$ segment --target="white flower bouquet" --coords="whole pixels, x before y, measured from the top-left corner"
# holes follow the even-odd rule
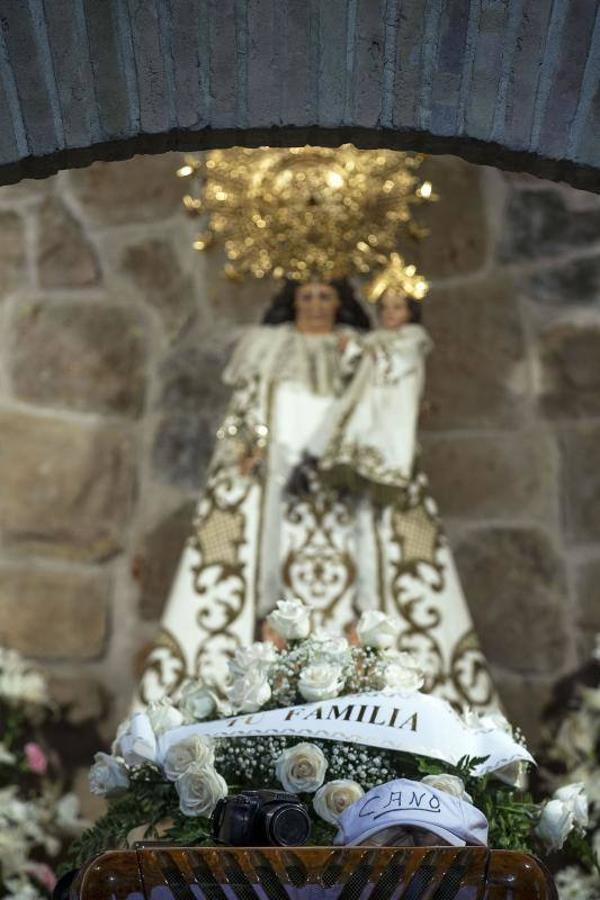
[[[109,811],[73,847],[73,861],[78,865],[102,850],[127,845],[127,834],[143,825],[145,836],[196,844],[212,843],[210,817],[220,799],[247,789],[273,788],[297,794],[308,808],[312,819],[311,844],[332,844],[340,814],[372,787],[399,778],[419,780],[478,806],[489,820],[491,847],[537,851],[556,840],[548,815],[508,778],[507,760],[518,760],[517,771],[522,775],[524,759],[531,759],[500,712],[480,717],[469,711],[460,717],[446,702],[420,693],[425,677],[410,655],[391,650],[399,625],[391,617],[375,611],[364,613],[357,627],[358,643],[350,644],[345,638],[311,630],[309,610],[298,601],[281,601],[268,622],[279,638],[279,646],[266,642],[240,648],[231,660],[229,682],[220,690],[192,681],[183,685],[175,702],[165,699],[132,716],[119,727],[111,754],[98,753],[90,773],[91,790],[109,800]],[[462,747],[499,746],[497,778],[483,755],[465,753],[450,759],[445,744],[451,732]],[[435,721],[429,745],[416,732],[417,713],[412,709],[433,710]],[[573,814],[569,821],[570,831],[578,834],[583,828],[582,797],[572,797]],[[386,741],[372,734],[391,731],[394,737]],[[440,743],[438,723],[446,730]]]
[[[50,897],[56,881],[54,866],[68,842],[88,824],[79,820],[77,798],[72,794],[62,795],[55,757],[44,742],[43,727],[51,712],[45,678],[15,651],[0,647],[0,895],[1,899],[36,900]]]
[[[580,670],[558,686],[556,703],[551,711],[546,746],[540,765],[540,774],[545,786],[555,790],[552,797],[544,806],[539,828],[549,848],[555,851],[558,864],[552,868],[558,869],[556,880],[561,900],[598,900],[600,896],[600,634],[592,659]],[[576,840],[584,828],[587,832],[587,840]]]

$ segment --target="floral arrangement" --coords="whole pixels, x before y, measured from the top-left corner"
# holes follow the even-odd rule
[[[80,834],[87,823],[78,818],[78,800],[73,794],[61,794],[59,773],[55,756],[45,748],[42,733],[44,724],[52,714],[45,678],[15,651],[0,647],[0,895],[1,899],[38,900],[50,897],[56,881],[53,863],[73,837]]]
[[[561,900],[598,900],[600,896],[600,634],[596,648],[589,663],[559,688],[555,709],[551,711],[546,751],[541,773],[544,782],[554,788],[553,798],[547,805],[547,815],[551,812],[556,825],[556,838],[552,849],[557,851],[562,864],[555,876]],[[588,828],[589,842],[575,847],[564,846],[564,840],[574,819]],[[574,809],[571,802],[576,795],[589,798],[589,808],[582,803]]]
[[[557,820],[552,802],[537,805],[529,794],[490,775],[478,776],[474,772],[484,759],[463,757],[455,766],[429,757],[366,745],[326,739],[309,740],[280,735],[216,738],[197,733],[175,739],[158,763],[157,740],[182,725],[345,696],[376,691],[412,696],[424,685],[423,675],[411,655],[393,650],[400,624],[380,611],[364,612],[357,626],[357,644],[350,644],[345,638],[311,630],[310,610],[298,601],[281,601],[268,620],[279,645],[264,641],[238,650],[230,664],[231,676],[222,694],[194,680],[184,684],[175,702],[165,699],[150,705],[143,717],[135,714],[120,725],[110,754],[98,752],[90,772],[91,791],[109,800],[108,813],[73,846],[73,861],[79,865],[101,850],[127,845],[128,834],[143,827],[144,837],[210,845],[210,817],[219,799],[244,789],[281,788],[298,795],[308,806],[312,819],[311,844],[332,844],[340,813],[372,787],[399,777],[421,780],[478,806],[489,820],[491,847],[542,852],[560,840],[582,842],[587,814],[587,798],[575,785],[562,794],[559,802],[569,809],[569,828]],[[466,710],[466,725],[513,731],[500,713],[480,716]],[[135,724],[144,719],[145,731]]]

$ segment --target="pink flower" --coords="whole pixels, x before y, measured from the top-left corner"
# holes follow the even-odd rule
[[[27,867],[27,871],[36,881],[50,892],[52,892],[57,882],[57,878],[53,870],[46,863],[30,862]]]
[[[48,762],[43,750],[36,742],[28,742],[24,748],[25,756],[27,764],[30,770],[36,774],[43,775],[46,773],[48,766]]]

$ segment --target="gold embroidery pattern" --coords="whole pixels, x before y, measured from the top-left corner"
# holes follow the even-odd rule
[[[242,540],[244,518],[242,514],[213,508],[204,521],[197,525],[196,542],[205,567],[221,563],[230,567],[235,566],[237,559],[237,548]]]
[[[282,568],[283,583],[290,593],[315,609],[318,624],[343,627],[351,622],[354,616],[353,603],[353,590],[357,575],[353,537],[354,514],[347,501],[334,490],[324,488],[317,479],[306,498],[289,500],[284,513],[284,521],[291,534],[290,547],[283,561]]]
[[[398,556],[387,561],[392,571],[390,590],[393,605],[405,624],[400,636],[398,648],[418,655],[427,674],[424,690],[433,692],[459,707],[467,703],[475,708],[488,706],[495,696],[489,673],[473,632],[469,631],[457,641],[447,662],[436,630],[443,625],[444,609],[431,599],[426,599],[426,594],[432,592],[442,600],[447,585],[443,553],[448,547],[434,502],[429,494],[428,481],[424,473],[419,472],[411,482],[403,500],[380,515],[379,528],[385,515],[389,516],[392,543],[398,548]]]
[[[185,657],[183,650],[174,636],[167,629],[162,628],[158,636],[141,661],[142,670],[139,691],[141,701],[146,705],[160,694],[173,695],[181,685],[187,676]]]
[[[457,643],[454,648],[450,665],[450,676],[452,684],[462,700],[466,703],[475,707],[487,707],[494,701],[498,704],[498,698],[488,673],[487,667],[474,630],[469,630]]]

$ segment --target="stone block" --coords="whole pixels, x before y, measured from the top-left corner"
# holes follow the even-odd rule
[[[202,261],[204,265],[205,300],[210,309],[213,320],[230,325],[232,321],[238,324],[258,324],[277,291],[272,282],[249,279],[241,283],[234,282],[226,278],[222,271],[227,259],[218,246],[205,253]]]
[[[186,335],[184,339],[178,342],[165,357],[160,366],[159,375],[161,386],[158,406],[165,411],[188,412],[192,417],[202,408],[211,414],[215,421],[220,420],[232,390],[222,382],[222,377],[234,344],[233,335],[225,331],[210,331],[204,334],[194,330]]]
[[[472,26],[473,11],[469,3],[459,4],[460,11],[464,17],[469,19],[471,28],[465,30],[465,42],[458,44],[455,51],[460,60],[460,91],[464,89],[463,70],[465,66],[464,47],[472,43],[472,67],[470,75],[473,85],[477,85],[477,90],[469,93],[465,99],[464,130],[474,138],[488,140],[493,130],[500,100],[501,82],[506,57],[505,44],[511,12],[510,4],[492,2],[483,4],[478,8],[476,26]],[[454,120],[452,134],[458,126]],[[458,105],[462,101],[459,94]]]
[[[282,56],[281,63],[284,81],[286,86],[282,116],[283,121],[293,121],[298,127],[313,124],[316,120],[316,101],[318,94],[317,85],[321,61],[317,41],[313,38],[315,27],[313,20],[313,8],[310,3],[287,4],[284,11],[285,19],[285,52]]]
[[[136,156],[131,159],[114,163],[97,162],[84,169],[70,170],[69,177],[74,195],[81,205],[84,216],[96,225],[115,225],[120,224],[163,221],[179,211],[184,191],[181,180],[174,174],[181,163],[181,155],[175,152],[154,156]]]
[[[208,79],[210,98],[210,117],[212,128],[234,128],[238,126],[238,110],[240,85],[238,83],[238,66],[232,64],[232,48],[237,45],[236,30],[236,5],[234,0],[221,0],[217,7],[213,7],[206,23],[209,33],[209,68]],[[247,52],[244,56],[244,61],[247,66]],[[247,33],[247,29],[243,27],[239,30]],[[244,98],[244,107],[248,99]]]
[[[5,83],[12,81],[18,111],[13,112],[11,117],[20,121],[21,141],[26,134],[26,151],[20,148],[20,155],[42,156],[61,147],[63,125],[59,117],[54,115],[55,107],[51,97],[51,86],[55,83],[49,49],[41,36],[45,33],[44,10],[38,5],[30,6],[19,3],[10,3],[2,6],[3,57],[8,73]]]
[[[29,657],[57,660],[85,660],[97,658],[103,651],[106,637],[108,589],[104,574],[75,571],[59,571],[28,566],[0,566],[0,643],[14,648]]]
[[[139,104],[141,129],[146,133],[152,134],[167,131],[174,123],[171,118],[169,90],[168,59],[173,59],[170,45],[171,29],[166,26],[167,19],[161,23],[161,18],[166,15],[160,4],[156,5],[137,4],[130,8],[131,34],[134,49],[137,89]]]
[[[104,139],[114,139],[127,135],[137,112],[137,103],[129,99],[129,89],[134,90],[135,66],[129,28],[129,16],[120,15],[117,7],[110,4],[99,4],[91,0],[84,0],[86,38],[92,63],[93,83],[97,114]],[[70,16],[75,17],[71,8]]]
[[[120,267],[139,290],[144,300],[158,312],[170,336],[174,337],[192,320],[196,310],[193,286],[190,279],[184,276],[175,251],[172,245],[166,241],[151,238],[129,246],[122,253]]]
[[[398,243],[399,251],[427,277],[433,280],[478,271],[484,264],[487,255],[489,239],[481,188],[480,168],[453,157],[438,157],[430,156],[419,170],[419,178],[430,180],[439,195],[439,200],[425,204],[415,210],[414,218],[429,230],[429,235],[420,241],[400,236]],[[457,224],[457,210],[460,210],[460,225]]]
[[[542,745],[544,734],[544,726],[542,720],[542,715],[545,708],[552,698],[553,679],[549,678],[534,678],[492,669],[492,676],[509,721],[522,730],[527,740],[528,748],[535,753],[536,749]]]
[[[157,525],[145,534],[136,557],[136,572],[140,585],[140,612],[143,619],[156,620],[160,619],[166,601],[168,597],[177,566],[187,540],[191,533],[195,502],[189,502],[184,504],[157,523]]]
[[[68,724],[75,726],[79,726],[87,722],[103,718],[107,714],[109,702],[106,690],[103,685],[93,678],[81,675],[74,677],[63,676],[56,673],[51,673],[48,680],[48,689],[50,697],[60,710],[61,715]]]
[[[544,305],[567,306],[577,305],[585,307],[597,304],[600,300],[600,255],[570,260],[562,264],[542,269],[528,276],[525,282],[525,294],[534,301]]]
[[[555,440],[547,433],[519,432],[514,434],[445,435],[441,436],[426,435],[423,442],[423,465],[430,478],[433,495],[440,506],[442,516],[473,518],[523,517],[545,521],[555,521],[558,514],[558,499],[557,494],[559,459]]]
[[[366,127],[377,127],[381,121],[383,98],[385,27],[386,4],[381,0],[358,0],[356,16],[355,59],[355,82],[353,86],[353,118],[357,126]]]
[[[402,4],[395,38],[396,48],[394,75],[394,90],[391,98],[393,111],[392,124],[400,130],[406,129],[408,122],[415,122],[419,127],[423,127],[422,116],[425,112],[424,106],[419,103],[417,99],[420,95],[423,60],[423,51],[426,44],[426,36],[428,24],[428,8],[427,0],[414,0],[408,5]]]
[[[498,254],[501,261],[506,262],[528,261],[544,257],[551,257],[558,253],[597,242],[600,231],[600,204],[582,209],[570,209],[565,192],[550,188],[538,189],[512,190],[509,195]]]
[[[458,546],[456,560],[464,589],[484,653],[492,664],[523,674],[550,674],[561,668],[567,660],[569,629],[568,622],[569,608],[562,560],[546,533],[538,529],[511,527],[494,527],[470,532]]]
[[[180,0],[169,9],[172,20],[172,53],[177,62],[173,72],[174,86],[174,100],[177,116],[177,121],[180,128],[199,128],[206,120],[206,102],[209,96],[208,81],[204,67],[208,64],[208,54],[202,52],[202,42],[207,40],[207,28],[203,17],[210,13],[208,9],[193,0]]]
[[[540,402],[543,410],[547,416],[553,419],[576,418],[600,415],[600,327],[592,324],[587,325],[565,322],[550,326],[540,337],[540,353],[543,381]]]
[[[15,288],[21,286],[25,276],[25,259],[24,230],[22,220],[18,214],[8,211],[0,211],[0,233],[2,237],[0,244],[0,297]]]
[[[231,390],[222,383],[222,373],[230,354],[232,336],[225,329],[201,335],[193,331],[175,345],[160,367],[161,389],[158,405],[162,413],[157,425],[153,450],[153,464],[161,480],[183,488],[197,489],[201,486],[204,472],[213,452],[216,431],[224,413]]]
[[[348,5],[344,0],[328,0],[327,4],[321,4],[319,12],[319,46],[327,46],[327,52],[320,54],[318,76],[318,101],[319,119],[318,124],[322,127],[336,127],[344,118],[346,78],[347,66],[346,29],[339,26],[346,21]]]
[[[211,458],[214,446],[217,423],[215,415],[210,410],[200,409],[193,415],[186,413],[166,413],[160,419],[157,425],[152,452],[152,463],[157,476],[163,482],[185,489],[199,490],[203,484],[207,466]]]
[[[275,0],[247,0],[246,6],[247,40],[246,68],[247,74],[247,113],[248,121],[257,127],[269,128],[274,122],[281,121],[282,112],[281,105],[282,86],[277,54],[282,50],[282,35],[285,13],[285,8]],[[229,58],[231,51],[227,46],[217,50],[213,42],[217,55],[227,53]],[[231,0],[223,0],[222,5],[228,7]],[[239,80],[236,86],[236,93],[240,91]],[[237,67],[229,66],[233,71],[237,73]],[[234,38],[233,47],[237,43]]]
[[[12,359],[13,388],[18,397],[38,403],[77,410],[136,415],[142,412],[145,392],[146,343],[143,325],[135,312],[119,307],[63,301],[54,303],[34,303],[17,307],[13,321],[14,351]]]
[[[424,324],[432,335],[435,345],[427,366],[427,382],[425,397],[430,410],[423,419],[423,428],[436,430],[469,427],[512,427],[519,423],[527,409],[528,393],[524,362],[524,336],[513,285],[505,277],[497,274],[450,288],[434,288],[424,303]]]
[[[600,558],[592,558],[583,562],[577,567],[575,576],[577,603],[577,623],[579,631],[579,643],[582,663],[587,661],[596,645],[597,637],[600,633]]]
[[[98,75],[98,69],[102,64],[97,53],[93,54],[93,67],[90,58],[91,46],[89,36],[92,26],[92,11],[88,3],[88,22],[75,10],[70,0],[53,0],[52,4],[44,9],[44,19],[52,52],[52,66],[56,82],[66,147],[87,146],[94,137],[98,141],[97,122],[99,86],[94,84],[94,74]],[[112,12],[106,7],[103,15],[110,21]],[[120,74],[114,66],[112,79],[120,79]],[[116,84],[113,80],[113,93]]]
[[[32,178],[23,179],[18,183],[0,186],[0,204],[5,205],[26,205],[33,204],[41,200],[48,195],[54,182],[54,176],[36,179]]]
[[[53,289],[64,287],[88,287],[97,285],[101,279],[98,261],[93,246],[86,236],[80,224],[56,197],[48,197],[40,207],[38,223],[38,268],[41,287]]]
[[[560,439],[562,462],[562,486],[564,526],[567,539],[574,542],[592,542],[600,540],[600,467],[599,463],[600,427],[596,424],[589,424],[570,431],[564,431]]]
[[[0,409],[0,482],[3,488],[0,494],[0,535],[4,545],[22,552],[79,560],[101,560],[111,557],[121,549],[123,536],[131,510],[135,484],[135,476],[132,440],[124,429],[105,426],[90,426],[67,420],[53,419]]]
[[[584,81],[589,70],[588,58],[595,53],[594,41],[597,7],[586,0],[573,0],[565,6],[561,26],[561,41],[554,47],[551,74],[546,76],[550,83],[538,140],[544,151],[552,159],[564,157],[566,148],[572,145],[575,121],[585,92]],[[542,92],[545,86],[542,81],[539,88]]]
[[[553,0],[523,0],[514,40],[512,62],[508,81],[504,115],[497,125],[495,139],[501,141],[511,134],[514,147],[522,148],[529,147],[531,139],[531,129],[538,92],[540,73],[546,50],[547,33],[554,6]]]
[[[457,108],[460,98],[462,75],[464,44],[468,40],[467,33],[469,20],[467,3],[456,3],[444,4],[440,7],[439,30],[439,41],[433,64],[432,55],[421,47],[425,65],[428,69],[427,74],[423,73],[424,78],[430,83],[430,110],[420,112],[423,120],[428,117],[431,129],[434,134],[453,134],[456,128]]]

